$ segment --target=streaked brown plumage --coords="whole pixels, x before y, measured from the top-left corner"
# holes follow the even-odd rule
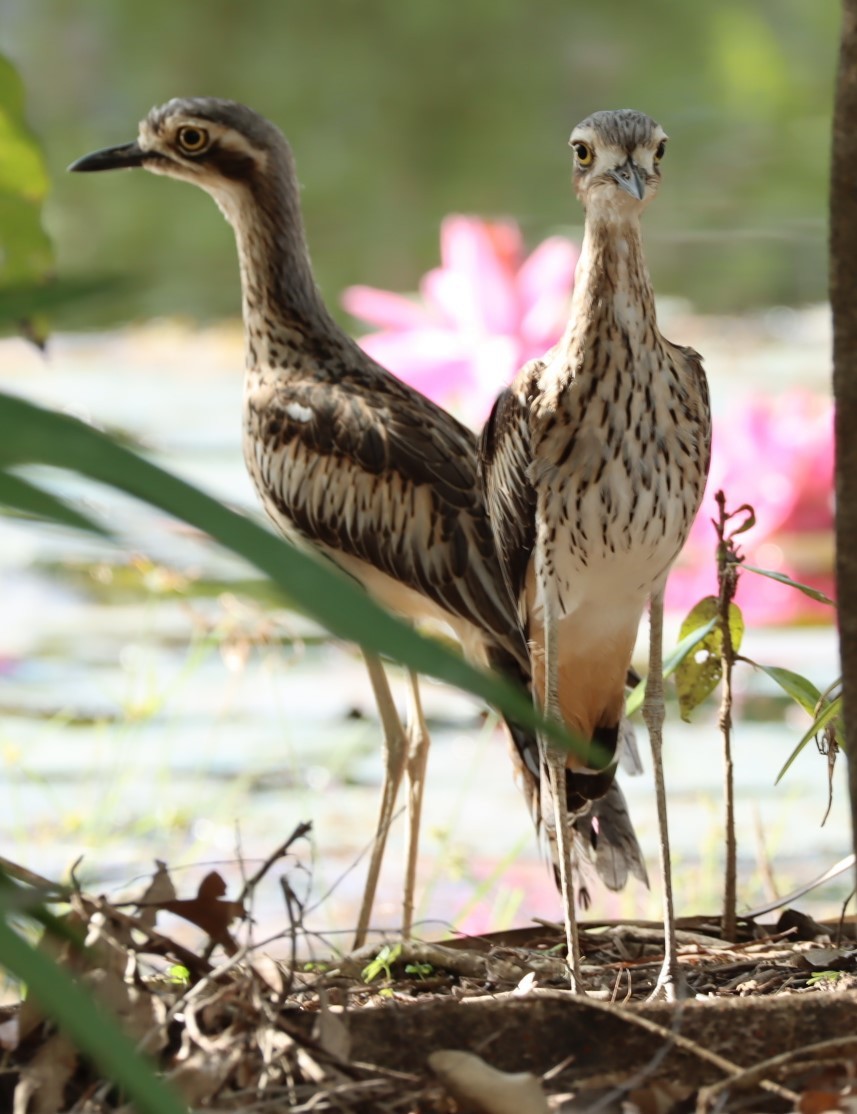
[[[137,142],[84,157],[72,169],[95,170],[134,165],[195,183],[210,192],[235,230],[241,270],[246,341],[244,440],[246,462],[266,511],[286,538],[319,551],[357,579],[379,602],[411,619],[443,621],[454,630],[472,661],[489,664],[528,684],[529,659],[499,569],[476,475],[476,438],[462,424],[371,360],[333,321],[313,280],[303,229],[294,163],[288,143],[274,126],[244,106],[208,98],[170,101],[143,120]],[[410,746],[404,741],[379,661],[368,661],[387,737],[387,786],[358,936],[365,931],[386,831],[404,762],[419,795],[427,741],[414,679]],[[581,840],[610,885],[623,884],[628,871],[645,878],[640,852],[618,786],[605,802],[601,826],[581,825]],[[534,738],[513,727],[514,753],[527,799],[537,823],[541,814],[541,766]],[[409,874],[414,868],[418,799],[409,853]],[[413,881],[411,877],[404,918],[408,930]]]
[[[490,518],[506,581],[531,648],[533,681],[548,714],[558,718],[591,747],[587,758],[545,747],[546,760],[558,782],[573,789],[555,796],[557,830],[568,831],[565,803],[583,812],[609,789],[615,772],[615,750],[624,703],[624,681],[646,600],[653,600],[650,676],[655,687],[660,675],[660,606],[667,573],[685,541],[702,498],[710,454],[710,420],[706,380],[697,353],[664,340],[657,328],[654,298],[640,239],[639,214],[657,191],[666,135],[647,115],[625,110],[593,114],[574,129],[570,143],[575,152],[575,189],[586,209],[586,229],[568,327],[562,339],[546,356],[527,365],[497,401],[482,438],[482,471]],[[573,904],[566,881],[570,848],[560,851],[573,983],[579,981],[579,952]],[[658,782],[660,754],[657,700],[646,707]],[[668,939],[664,982],[676,973]],[[661,848],[668,856],[664,811]]]

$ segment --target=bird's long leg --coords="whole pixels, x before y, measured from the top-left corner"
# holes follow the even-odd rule
[[[678,965],[673,900],[666,797],[662,757],[662,727],[664,720],[664,704],[662,651],[663,599],[664,591],[663,586],[650,598],[650,641],[649,664],[643,709],[643,717],[648,729],[651,744],[659,831],[659,845],[664,907],[664,938],[665,956],[663,965],[652,997],[662,997],[669,1001],[675,1000],[681,990],[681,975]]]
[[[566,754],[549,739],[542,739],[553,801],[562,898],[564,912],[571,990],[576,993],[581,990],[581,957],[572,878],[572,838],[569,821],[566,792]],[[550,584],[542,583],[542,595],[544,602],[544,687],[543,712],[546,719],[559,723],[563,723],[559,701],[557,608]]]
[[[407,748],[405,767],[407,787],[408,825],[402,933],[405,938],[410,938],[413,921],[414,897],[420,826],[426,768],[430,744],[430,737],[423,713],[419,690],[418,675],[410,670],[406,734]]]
[[[387,838],[407,756],[406,736],[380,658],[365,650],[364,656],[382,724],[383,738],[384,778],[379,815],[353,947],[359,948],[365,941]]]

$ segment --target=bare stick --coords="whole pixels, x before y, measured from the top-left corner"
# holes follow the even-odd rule
[[[732,942],[736,936],[737,876],[737,850],[734,808],[734,767],[731,746],[732,710],[732,673],[735,657],[730,625],[730,609],[737,584],[737,570],[734,558],[732,539],[726,536],[726,524],[730,516],[726,513],[724,492],[718,491],[715,497],[718,508],[718,519],[715,525],[718,536],[717,556],[718,594],[718,610],[721,638],[722,693],[719,723],[723,741],[724,767],[725,835],[725,867],[722,924],[722,937]]]

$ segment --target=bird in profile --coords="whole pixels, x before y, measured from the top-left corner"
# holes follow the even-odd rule
[[[583,756],[542,740],[542,753],[551,780],[572,986],[580,989],[580,947],[570,878],[573,859],[568,811],[585,815],[613,784],[626,675],[643,610],[650,603],[650,651],[644,715],[652,743],[665,905],[665,959],[656,992],[672,997],[678,980],[662,757],[662,597],[669,570],[686,540],[702,498],[709,464],[711,431],[707,384],[698,353],[668,342],[658,330],[652,286],[642,250],[639,216],[658,190],[667,137],[661,126],[639,111],[598,111],[578,124],[571,136],[575,190],[585,210],[585,232],[567,328],[561,340],[543,357],[527,364],[497,400],[481,439],[481,476],[502,570],[531,651],[533,688],[547,718],[562,722],[588,749]]]
[[[244,105],[213,98],[172,99],[142,120],[136,141],[86,155],[69,168],[77,172],[139,167],[197,185],[211,194],[235,231],[240,265],[245,333],[244,454],[261,502],[275,526],[289,541],[318,552],[360,583],[379,603],[411,620],[443,622],[456,634],[471,662],[489,665],[528,686],[530,661],[514,608],[501,578],[477,474],[476,435],[375,362],[333,320],[314,281],[306,243],[293,155],[278,128]],[[429,740],[415,675],[410,675],[408,721],[401,723],[380,659],[365,654],[383,728],[385,773],[380,812],[354,944],[365,940],[386,839],[402,778],[407,777],[409,816],[403,918],[405,936],[411,931],[421,802]],[[581,824],[575,838],[611,887],[621,887],[629,872],[646,879],[640,850],[618,785],[605,800],[597,824]],[[534,818],[540,822],[544,768],[534,736],[511,724],[512,752]]]

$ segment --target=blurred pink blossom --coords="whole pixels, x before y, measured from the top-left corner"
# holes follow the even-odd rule
[[[545,240],[527,257],[520,229],[514,221],[488,221],[472,216],[450,215],[441,224],[441,266],[422,277],[418,300],[366,286],[348,287],[342,302],[350,314],[381,328],[359,340],[363,348],[382,365],[477,428],[483,423],[495,398],[522,365],[552,347],[564,329],[579,250],[570,240],[556,236]]]
[[[830,400],[798,389],[778,395],[747,395],[715,420],[712,462],[705,498],[688,542],[669,580],[666,601],[669,608],[686,612],[701,596],[717,593],[714,560],[716,537],[712,522],[716,513],[715,492],[725,491],[728,512],[747,502],[755,509],[756,525],[737,540],[748,564],[781,573],[833,596],[833,408]],[[786,586],[749,572],[740,578],[736,600],[749,621],[757,623],[790,623],[807,618],[833,622],[833,610]]]
[[[424,275],[416,298],[364,286],[349,287],[342,300],[349,313],[379,328],[359,341],[372,358],[476,428],[484,421],[497,394],[525,362],[544,353],[558,341],[565,327],[579,249],[563,237],[549,237],[527,257],[520,228],[512,221],[488,221],[472,216],[450,215],[441,225],[441,266]],[[684,613],[702,596],[716,592],[714,513],[714,492],[724,489],[730,511],[747,502],[756,509],[756,526],[740,538],[748,563],[790,576],[832,594],[833,460],[832,405],[828,400],[795,389],[777,396],[747,395],[716,419],[712,463],[705,499],[690,538],[668,583],[667,606]],[[833,621],[832,610],[775,581],[746,572],[739,583],[737,599],[749,621],[757,623],[788,623],[807,618]]]

